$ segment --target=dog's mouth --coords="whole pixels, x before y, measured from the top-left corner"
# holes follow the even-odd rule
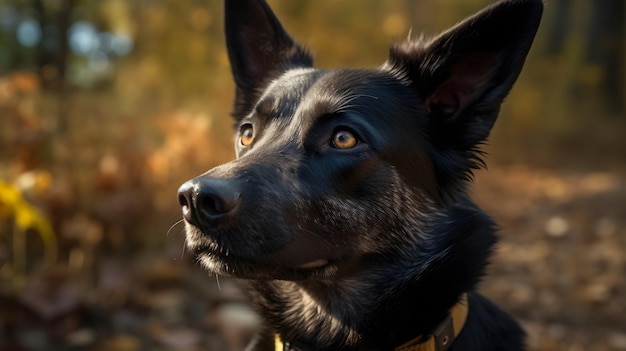
[[[300,269],[318,269],[323,267],[329,264],[329,261],[325,259],[318,259],[313,261],[303,264],[298,267]]]
[[[230,245],[231,250],[213,240],[196,229],[188,228],[187,246],[193,253],[197,261],[208,270],[217,274],[247,279],[268,279],[299,280],[320,277],[329,277],[337,271],[336,264],[341,258],[330,255],[337,252],[329,250],[317,240],[307,240],[301,236],[280,249],[274,250],[268,247],[264,248],[248,245],[244,247]]]
[[[199,263],[210,271],[218,274],[248,279],[271,279],[298,280],[319,277],[329,277],[335,273],[340,265],[350,254],[347,245],[331,244],[320,235],[313,235],[308,232],[295,232],[289,235],[267,234],[256,233],[256,237],[243,239],[243,234],[239,233],[234,234],[230,232],[207,234],[192,226],[187,225],[186,229],[187,239],[187,246],[193,253]]]
[[[231,276],[237,278],[259,280],[259,279],[298,280],[302,280],[316,278],[326,278],[332,276],[338,270],[331,260],[325,259],[317,259],[305,263],[292,266],[280,263],[262,260],[254,260],[244,259],[230,255],[225,255],[209,250],[196,250],[196,260],[208,270],[217,274]]]

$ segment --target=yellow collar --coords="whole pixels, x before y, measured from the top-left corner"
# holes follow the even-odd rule
[[[444,351],[449,348],[460,333],[466,321],[468,313],[468,301],[467,294],[464,293],[456,304],[449,310],[447,315],[443,321],[437,326],[431,334],[419,336],[395,348],[395,351]]]
[[[467,294],[464,293],[456,304],[449,310],[447,315],[443,321],[437,326],[431,334],[425,335],[421,335],[393,349],[396,351],[446,351],[452,344],[461,331],[466,321],[468,313],[468,301]],[[279,334],[275,334],[275,351],[285,351],[285,346],[280,338]]]

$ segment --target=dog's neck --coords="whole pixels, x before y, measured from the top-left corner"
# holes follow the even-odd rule
[[[469,307],[468,304],[468,298],[467,293],[462,295],[458,302],[448,311],[448,314],[440,324],[428,334],[420,335],[399,346],[394,348],[395,351],[426,351],[447,350],[454,342],[459,335],[464,326],[467,319]],[[298,351],[293,348],[289,342],[284,342],[279,334],[274,334],[274,349],[277,351]]]
[[[451,209],[456,214],[449,216],[457,220],[448,222],[424,237],[420,248],[412,253],[416,257],[406,257],[399,253],[392,259],[385,255],[364,258],[360,269],[349,275],[332,279],[297,282],[285,281],[252,281],[251,297],[260,308],[261,312],[281,338],[302,349],[330,350],[334,349],[355,350],[379,349],[401,344],[417,336],[431,332],[443,319],[462,294],[473,289],[482,274],[495,239],[491,220],[478,212],[473,204],[466,203]],[[399,272],[411,272],[400,276]]]
[[[256,296],[255,301],[263,306],[262,311],[281,339],[290,343],[294,350],[330,350],[341,349],[350,350],[383,349],[393,345],[398,346],[418,336],[429,334],[446,319],[447,311],[459,300],[459,295],[450,297],[441,295],[428,298],[415,293],[418,287],[409,287],[403,292],[377,289],[373,282],[366,283],[349,280],[322,287],[309,284],[305,287],[293,282],[278,281],[268,282],[266,287],[255,286],[257,291],[266,292],[261,296]],[[393,283],[382,283],[378,286],[393,286]],[[378,316],[374,321],[371,316]]]

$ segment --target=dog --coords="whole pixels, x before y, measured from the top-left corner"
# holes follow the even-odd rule
[[[387,61],[378,68],[315,69],[310,53],[291,38],[264,0],[225,0],[225,29],[227,50],[236,87],[233,111],[236,158],[184,183],[177,192],[185,223],[186,245],[200,264],[213,273],[239,278],[268,327],[252,341],[246,350],[393,350],[397,351],[522,350],[525,346],[523,329],[508,315],[475,291],[497,240],[494,222],[468,198],[467,190],[473,171],[484,165],[480,148],[487,138],[503,100],[518,77],[537,30],[544,7],[540,0],[501,0],[433,38],[412,40],[392,45]]]

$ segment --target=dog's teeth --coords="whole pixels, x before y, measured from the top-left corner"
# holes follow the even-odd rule
[[[299,266],[299,268],[304,269],[309,269],[318,268],[324,266],[328,264],[328,261],[323,259],[319,259],[319,260],[312,261]]]

